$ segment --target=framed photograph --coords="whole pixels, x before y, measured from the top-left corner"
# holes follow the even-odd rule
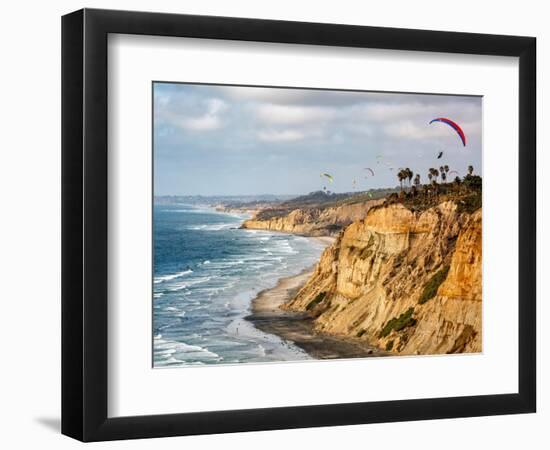
[[[233,18],[84,9],[62,17],[62,287],[62,433],[83,441],[94,441],[535,412],[536,398],[536,270],[536,168],[536,38]]]

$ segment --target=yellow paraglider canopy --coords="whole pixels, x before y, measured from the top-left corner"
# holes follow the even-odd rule
[[[332,176],[330,174],[326,173],[321,173],[320,176],[321,178],[325,177],[332,183],[334,180]]]

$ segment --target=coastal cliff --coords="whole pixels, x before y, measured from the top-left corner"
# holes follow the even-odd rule
[[[357,220],[350,210],[344,221],[351,222],[338,236],[334,244],[326,249],[309,280],[293,299],[283,305],[283,309],[309,312],[314,318],[315,329],[321,332],[364,340],[394,354],[419,354],[480,352],[482,340],[481,331],[482,250],[481,233],[482,211],[465,212],[454,201],[446,201],[423,211],[413,211],[398,203],[383,206],[369,205],[367,213]],[[245,222],[247,228],[265,228],[283,231],[313,234],[319,230],[307,218],[293,212],[293,216],[260,223],[253,220]],[[331,220],[338,224],[336,207]]]
[[[270,216],[269,211],[262,210],[257,213],[250,219],[245,221],[240,227],[250,229],[260,229],[292,233],[310,236],[327,236],[336,235],[340,232],[342,228],[354,222],[365,218],[370,209],[383,203],[385,199],[379,199],[358,203],[327,207],[328,208],[301,208],[295,209],[284,214],[278,214]]]

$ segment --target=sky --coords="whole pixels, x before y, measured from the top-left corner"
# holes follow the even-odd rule
[[[257,195],[261,194],[298,195],[326,188],[334,192],[350,192],[354,190],[396,186],[398,169],[407,167],[420,174],[422,183],[427,182],[427,169],[447,164],[463,176],[468,166],[473,164],[475,173],[481,174],[482,148],[482,97],[416,94],[207,85],[155,82],[153,86],[154,178],[155,195]],[[456,132],[444,123],[429,121],[438,117],[449,118],[460,125],[466,136],[465,148]],[[321,173],[329,173],[334,180],[331,184]],[[373,176],[364,168],[372,168]],[[440,150],[444,155],[437,159]]]

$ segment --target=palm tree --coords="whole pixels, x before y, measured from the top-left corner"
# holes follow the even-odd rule
[[[407,178],[409,183],[409,188],[411,185],[411,180],[414,174],[410,168],[406,168],[405,170]]]
[[[437,192],[437,180],[439,176],[439,172],[438,170],[434,168],[430,168],[429,171],[428,178],[430,179],[434,194]]]
[[[417,173],[414,177],[413,184],[414,182],[414,195],[415,195],[419,192],[420,184],[420,175],[418,174]]]
[[[398,179],[400,183],[401,190],[403,190],[403,182],[407,180],[408,179],[410,185],[410,180],[412,177],[412,170],[411,172],[409,168],[405,169],[400,169],[398,173],[397,174]]]
[[[435,183],[437,183],[437,180],[439,176],[439,172],[438,170],[434,168],[430,168],[429,171],[429,173],[433,176],[429,179],[433,181],[432,182],[432,184]],[[434,178],[436,179],[434,180],[431,179]]]
[[[404,173],[402,168],[397,174],[397,177],[399,181],[400,185],[400,191],[404,190],[403,189],[403,182],[405,178]]]
[[[447,174],[449,170],[449,166],[447,165],[443,165],[445,166],[440,166],[439,171],[440,169],[442,181],[444,181],[445,182],[447,178]]]

